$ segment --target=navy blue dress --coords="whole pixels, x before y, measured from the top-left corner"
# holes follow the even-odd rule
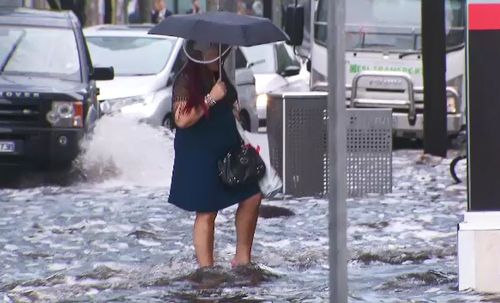
[[[202,117],[197,123],[190,127],[176,130],[174,142],[175,157],[169,198],[169,202],[187,211],[206,212],[214,212],[241,202],[260,192],[259,188],[257,183],[233,188],[228,187],[221,182],[218,175],[217,162],[224,157],[229,150],[240,142],[233,112],[233,105],[237,98],[237,93],[233,85],[228,81],[227,77],[223,72],[223,79],[227,87],[226,96],[210,109],[208,116]],[[214,83],[210,82],[203,89],[204,94],[208,93]]]

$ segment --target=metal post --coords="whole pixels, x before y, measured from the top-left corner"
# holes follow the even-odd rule
[[[432,154],[437,156],[446,157],[448,141],[447,134],[447,120],[446,81],[445,77],[446,69],[446,45],[445,22],[445,0],[435,0],[433,1],[422,1],[422,36],[423,58],[424,82],[424,119],[423,123],[424,137],[424,153]]]
[[[328,8],[328,82],[329,86],[328,105],[328,118],[329,184],[329,237],[330,241],[329,248],[330,274],[330,302],[341,303],[347,303],[348,292],[347,279],[346,232],[346,186],[346,138],[345,79],[345,44],[344,39],[345,17],[345,0],[330,0]]]

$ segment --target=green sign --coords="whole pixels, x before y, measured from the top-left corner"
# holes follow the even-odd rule
[[[372,66],[356,64],[350,64],[349,71],[352,74],[356,74],[363,71],[377,71],[398,72],[402,72],[407,73],[411,75],[422,75],[422,68],[418,67],[412,67],[384,66]]]

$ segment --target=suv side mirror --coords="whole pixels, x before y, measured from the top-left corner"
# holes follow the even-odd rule
[[[285,68],[285,69],[280,72],[281,76],[286,77],[297,75],[300,73],[300,66],[292,65],[290,65]]]
[[[285,12],[285,23],[284,25],[286,34],[290,37],[290,40],[286,43],[293,46],[298,46],[302,45],[304,28],[305,13],[304,6],[300,5],[297,6],[293,5],[287,5]]]
[[[112,67],[94,67],[93,72],[90,76],[90,79],[93,80],[113,80],[114,78],[114,68]]]

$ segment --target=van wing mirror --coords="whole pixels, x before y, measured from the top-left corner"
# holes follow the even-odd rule
[[[94,67],[93,71],[90,77],[91,80],[113,80],[114,78],[114,68],[112,67]]]
[[[305,13],[304,6],[300,5],[294,6],[296,5],[288,5],[285,10],[285,21],[284,28],[286,33],[290,38],[286,43],[293,46],[302,46],[305,19]]]

